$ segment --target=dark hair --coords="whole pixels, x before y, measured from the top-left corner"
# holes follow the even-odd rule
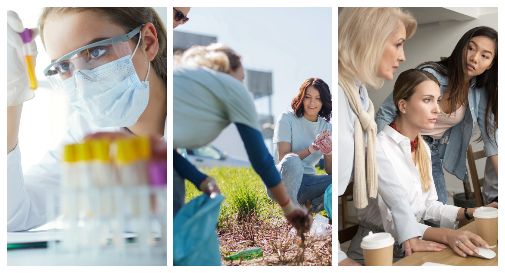
[[[393,93],[393,100],[395,105],[397,109],[397,114],[399,114],[398,104],[400,100],[408,100],[414,93],[417,86],[421,83],[428,80],[434,81],[438,85],[440,85],[437,79],[430,73],[423,70],[417,69],[410,69],[401,73],[395,83]]]
[[[305,97],[307,89],[312,86],[318,90],[319,92],[322,104],[322,107],[317,116],[323,117],[329,123],[331,119],[332,105],[331,93],[329,88],[327,84],[322,80],[318,78],[309,78],[304,81],[300,87],[298,94],[294,97],[291,103],[291,106],[295,113],[296,117],[302,117],[304,113],[303,105],[303,101]]]
[[[483,87],[489,94],[486,109],[486,132],[489,136],[494,130],[489,126],[488,121],[491,113],[495,115],[495,123],[493,128],[497,128],[498,120],[497,100],[498,84],[498,32],[492,28],[485,26],[479,26],[467,31],[460,39],[456,45],[450,56],[438,62],[426,62],[418,66],[418,68],[426,67],[430,67],[448,78],[448,85],[445,92],[449,92],[448,99],[449,99],[450,113],[455,112],[458,105],[466,104],[468,100],[468,91],[467,84],[464,79],[467,56],[467,48],[470,41],[473,37],[481,36],[486,37],[495,42],[495,54],[491,68],[476,77],[476,87]]]
[[[64,8],[54,7],[44,8],[39,20],[39,32],[43,42],[43,32],[45,21],[50,14],[55,13],[81,12],[86,11],[93,11],[99,13],[109,19],[114,23],[122,27],[125,31],[129,31],[145,23],[151,22],[156,28],[159,47],[158,53],[151,63],[156,74],[160,76],[166,85],[167,83],[167,35],[165,26],[159,16],[153,8],[145,7],[75,7],[66,7]],[[132,39],[138,42],[138,35]]]

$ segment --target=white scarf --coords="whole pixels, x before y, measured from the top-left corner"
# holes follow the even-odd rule
[[[363,111],[360,101],[358,86],[339,82],[347,98],[351,108],[357,117],[354,127],[354,141],[355,145],[354,149],[354,175],[353,198],[355,207],[360,209],[365,208],[368,204],[368,197],[373,198],[377,198],[378,184],[378,177],[376,169],[375,155],[376,151],[375,147],[377,130],[377,126],[374,117],[374,107],[372,102],[369,98],[369,107],[367,112]],[[365,164],[365,142],[363,136],[363,131],[365,131],[367,136],[366,159]]]

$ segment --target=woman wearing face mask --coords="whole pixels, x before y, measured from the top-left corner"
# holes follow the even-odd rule
[[[331,94],[328,86],[323,80],[316,78],[309,78],[302,83],[298,93],[291,102],[292,109],[282,114],[276,124],[274,132],[273,142],[276,146],[274,153],[278,169],[285,184],[291,199],[315,212],[321,211],[323,207],[323,193],[331,183],[331,164],[332,160],[331,133]],[[325,172],[329,175],[315,175],[315,166],[324,155]]]
[[[413,215],[419,222],[418,227],[422,232],[423,239],[434,241],[431,251],[442,251],[447,244],[460,256],[474,255],[476,247],[489,247],[481,237],[468,231],[453,230],[457,227],[458,222],[473,214],[474,208],[465,209],[450,205],[445,205],[437,200],[437,195],[431,172],[430,149],[423,140],[420,134],[422,130],[429,130],[434,128],[439,110],[440,89],[437,79],[431,74],[423,70],[411,69],[400,74],[394,86],[393,98],[397,111],[397,115],[395,119],[390,125],[386,125],[377,137],[377,156],[379,185],[386,179],[389,186],[400,188],[408,195],[403,196],[379,195],[377,199],[369,199],[369,205],[363,210],[358,231],[354,237],[347,253],[351,258],[363,262],[363,254],[360,245],[362,240],[371,230],[375,233],[385,231],[391,233],[397,239],[397,229],[403,222],[393,222],[393,212],[387,205],[395,201],[386,198],[407,199]],[[424,219],[441,224],[441,228],[433,228],[421,223]],[[400,245],[395,244],[394,258],[400,258],[404,256]],[[491,205],[497,207],[496,203]]]
[[[350,182],[354,182],[353,193],[355,206],[361,209],[367,206],[369,197],[375,198],[377,194],[395,196],[406,195],[401,189],[392,187],[392,191],[383,191],[388,185],[387,178],[383,184],[378,184],[376,169],[375,151],[376,125],[374,121],[374,107],[368,96],[367,87],[380,88],[385,80],[392,80],[394,72],[405,58],[403,48],[404,42],[414,34],[417,26],[415,19],[409,14],[398,8],[343,8],[339,15],[339,26],[338,31],[339,85],[338,100],[339,108],[338,123],[339,167],[338,190],[339,197],[344,193]],[[407,255],[412,252],[426,249],[428,242],[417,239],[421,234],[416,228],[417,222],[410,212],[406,200],[389,198],[388,200],[395,200],[395,204],[388,204],[395,212],[393,217],[399,217],[404,224],[398,227],[399,242],[404,244]],[[344,252],[339,249],[339,265],[361,265],[346,256]]]
[[[162,138],[166,133],[166,30],[153,8],[45,8],[39,21],[40,34],[47,53],[53,61],[44,71],[51,83],[67,92],[71,108],[70,127],[64,143],[79,141],[88,134],[99,131],[119,131],[139,135],[152,135]],[[17,142],[20,115],[23,99],[17,99],[9,102],[8,118],[8,230],[26,230],[47,222],[45,207],[48,191],[56,191],[60,182],[60,171],[59,167],[61,150],[50,151],[38,166],[23,173],[20,163],[20,149]],[[20,21],[15,13],[10,12],[8,24],[9,47],[15,54]],[[9,73],[8,78],[15,88],[9,88],[9,93],[25,93],[24,79],[19,79]],[[19,60],[15,60],[8,65],[18,66]]]
[[[442,95],[440,106],[440,111],[433,129],[423,130],[421,133],[431,149],[432,173],[439,200],[443,203],[447,203],[447,191],[442,166],[450,173],[464,182],[466,175],[466,152],[472,135],[473,123],[478,122],[486,154],[490,158],[498,174],[497,163],[497,142],[493,135],[497,124],[492,121],[493,104],[497,110],[497,100],[487,99],[489,92],[497,92],[498,70],[498,33],[492,28],[481,26],[467,31],[460,39],[449,57],[439,62],[429,62],[421,64],[418,68],[427,71],[435,76],[440,83]],[[386,125],[391,123],[397,115],[391,94],[385,101],[377,113],[376,121],[380,130]]]
[[[181,148],[194,149],[208,144],[220,134],[222,130],[231,123],[235,124],[246,149],[250,161],[254,169],[260,176],[271,192],[274,198],[282,208],[287,219],[300,232],[306,232],[310,226],[310,218],[307,212],[296,205],[289,197],[274,164],[273,160],[264,143],[259,127],[256,110],[250,95],[241,82],[245,78],[240,56],[231,49],[220,44],[213,44],[208,46],[198,46],[188,49],[181,58],[181,67],[174,71],[174,148]],[[199,189],[210,194],[220,191],[214,179],[198,173],[174,151],[174,215],[184,203],[185,190],[184,185],[184,178],[188,179]]]

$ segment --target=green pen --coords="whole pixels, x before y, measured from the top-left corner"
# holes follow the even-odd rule
[[[46,248],[48,247],[48,243],[46,242],[29,242],[27,243],[8,243],[7,246],[7,250],[28,249],[41,248]]]

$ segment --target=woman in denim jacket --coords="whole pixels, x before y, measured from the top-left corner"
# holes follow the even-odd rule
[[[495,29],[483,26],[470,29],[461,37],[451,55],[447,58],[438,62],[426,62],[417,67],[435,76],[440,84],[442,99],[440,103],[441,112],[438,116],[434,130],[421,132],[431,150],[432,172],[438,196],[438,200],[445,204],[447,203],[447,193],[442,166],[450,173],[463,181],[467,178],[466,165],[466,153],[472,134],[473,124],[477,122],[481,132],[481,137],[484,142],[485,154],[495,162],[494,166],[497,170],[497,143],[494,134],[497,122],[490,122],[493,105],[497,103],[488,99],[489,93],[497,92],[498,50],[498,35]],[[391,123],[397,115],[396,110],[391,93],[380,108],[376,116],[378,131],[382,130],[384,126]]]

